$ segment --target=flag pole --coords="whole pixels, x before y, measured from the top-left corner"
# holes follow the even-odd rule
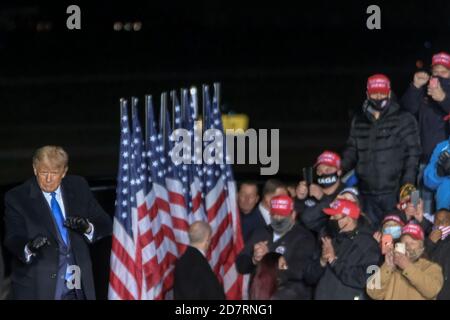
[[[145,145],[147,146],[149,139],[149,129],[148,116],[150,112],[150,107],[152,103],[152,95],[146,95],[145,98]]]
[[[135,115],[136,117],[138,116],[137,112],[138,98],[133,96],[134,97],[131,97],[132,114],[133,118]]]
[[[219,82],[215,82],[214,85],[214,95],[216,98],[218,109],[220,112],[221,114],[221,84]]]
[[[163,138],[162,140],[164,151],[166,148],[166,139],[164,139],[164,138],[166,134],[166,128],[165,124],[166,120],[167,100],[167,92],[163,92],[161,95],[160,115],[160,124],[159,128]]]
[[[197,87],[195,86],[191,86],[190,88],[190,92],[194,108],[194,121],[198,120],[199,115],[198,110],[198,94]]]
[[[172,104],[171,103],[172,117],[172,130],[176,129],[175,128],[175,117],[176,99],[176,90],[171,90],[170,93],[171,100]]]
[[[181,116],[182,122],[181,127],[183,127],[184,128],[187,121],[186,116],[189,113],[186,113],[186,107],[187,109],[186,102],[189,100],[187,99],[186,98],[188,93],[186,88],[182,88],[180,89],[181,99],[180,105],[181,111],[180,109],[181,113],[182,117]]]

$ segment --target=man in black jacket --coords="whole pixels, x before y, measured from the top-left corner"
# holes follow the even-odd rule
[[[174,274],[174,300],[225,300],[224,290],[210,266],[206,257],[206,253],[209,247],[212,233],[210,226],[206,222],[198,221],[191,225],[188,232],[190,243],[185,252],[176,263]]]
[[[437,297],[438,300],[450,300],[450,278],[449,280],[450,266],[450,211],[446,209],[440,209],[435,215],[434,227],[428,239],[426,239],[425,245],[426,251],[432,261],[437,263],[442,267],[444,279],[444,285]]]
[[[305,228],[296,223],[296,213],[293,208],[293,200],[289,196],[283,195],[272,198],[270,211],[271,215],[271,222],[270,226],[255,230],[250,239],[236,260],[236,266],[239,273],[244,274],[253,274],[256,270],[256,266],[262,258],[268,252],[276,252],[282,254],[287,264],[287,269],[280,271],[280,276],[284,289],[294,293],[291,299],[311,299],[311,289],[305,281],[305,274],[309,271],[316,245],[313,235]]]
[[[112,221],[94,198],[85,179],[77,176],[66,176],[68,168],[68,154],[59,146],[45,146],[37,150],[33,158],[33,167],[35,176],[19,186],[9,191],[5,196],[5,246],[14,256],[12,268],[12,298],[30,300],[39,299],[61,299],[70,300],[95,299],[94,281],[92,271],[89,244],[111,234],[112,228]]]
[[[258,186],[255,182],[251,182],[243,182],[240,186],[238,194],[238,205],[240,213],[241,227],[244,243],[247,242],[250,236],[254,230],[260,227],[264,227],[266,224],[264,219],[261,214],[257,205],[259,200]]]
[[[311,184],[308,188],[305,181],[301,181],[298,189],[296,203],[296,208],[302,211],[298,213],[301,222],[310,230],[317,233],[323,228],[328,220],[328,217],[321,211],[325,208],[332,202],[343,188],[340,178],[342,173],[341,168],[341,160],[339,155],[330,151],[324,151],[317,159],[314,166],[316,170],[316,183]]]
[[[402,98],[402,105],[404,109],[414,115],[418,120],[422,149],[422,153],[420,159],[420,167],[418,183],[421,187],[422,196],[424,197],[425,213],[429,214],[433,213],[433,192],[425,186],[424,187],[422,178],[424,169],[431,157],[433,151],[438,143],[447,139],[450,134],[450,127],[448,122],[444,120],[445,116],[450,113],[450,54],[442,52],[432,56],[432,80],[426,71],[419,71],[414,74],[413,81]]]
[[[307,273],[309,283],[317,283],[315,294],[315,300],[358,300],[366,298],[365,292],[366,282],[372,272],[370,268],[374,268],[380,263],[380,249],[378,244],[372,235],[374,231],[369,228],[365,222],[367,220],[360,218],[360,209],[356,203],[349,200],[337,200],[331,203],[330,208],[323,209],[325,213],[330,216],[330,226],[335,229],[334,236],[325,236],[321,238],[322,244],[322,250],[320,255],[317,255],[311,268],[311,272]]]
[[[347,146],[343,153],[342,168],[345,173],[355,167],[359,183],[358,187],[362,196],[363,210],[375,226],[379,225],[385,213],[393,211],[396,207],[399,188],[406,183],[415,183],[420,152],[420,145],[417,122],[411,114],[400,110],[399,105],[391,98],[390,81],[386,76],[377,74],[368,78],[367,87],[367,99],[364,103],[362,108],[353,118]]]

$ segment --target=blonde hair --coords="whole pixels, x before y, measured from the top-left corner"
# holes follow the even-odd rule
[[[41,162],[46,162],[59,168],[68,168],[68,162],[69,158],[67,152],[63,148],[59,146],[48,145],[40,148],[36,150],[34,154],[32,160],[34,168]]]

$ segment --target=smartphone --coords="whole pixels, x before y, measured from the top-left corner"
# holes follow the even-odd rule
[[[307,186],[309,187],[313,182],[313,168],[311,167],[305,167],[307,168],[303,168],[303,177],[306,182]]]
[[[417,208],[418,202],[419,204],[420,196],[420,191],[418,190],[416,190],[411,193],[411,201],[415,208]]]
[[[406,248],[404,243],[399,242],[395,244],[395,251],[403,254],[406,254]]]
[[[381,240],[381,247],[382,253],[384,256],[393,245],[393,238],[391,234],[383,234]]]
[[[430,88],[437,88],[438,86],[438,79],[434,77],[432,77],[431,79],[430,77],[429,84]]]

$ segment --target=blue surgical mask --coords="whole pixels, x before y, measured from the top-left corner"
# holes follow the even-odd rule
[[[402,230],[401,226],[390,226],[383,229],[383,234],[390,234],[393,238],[394,239],[399,239],[401,236],[401,230]]]

